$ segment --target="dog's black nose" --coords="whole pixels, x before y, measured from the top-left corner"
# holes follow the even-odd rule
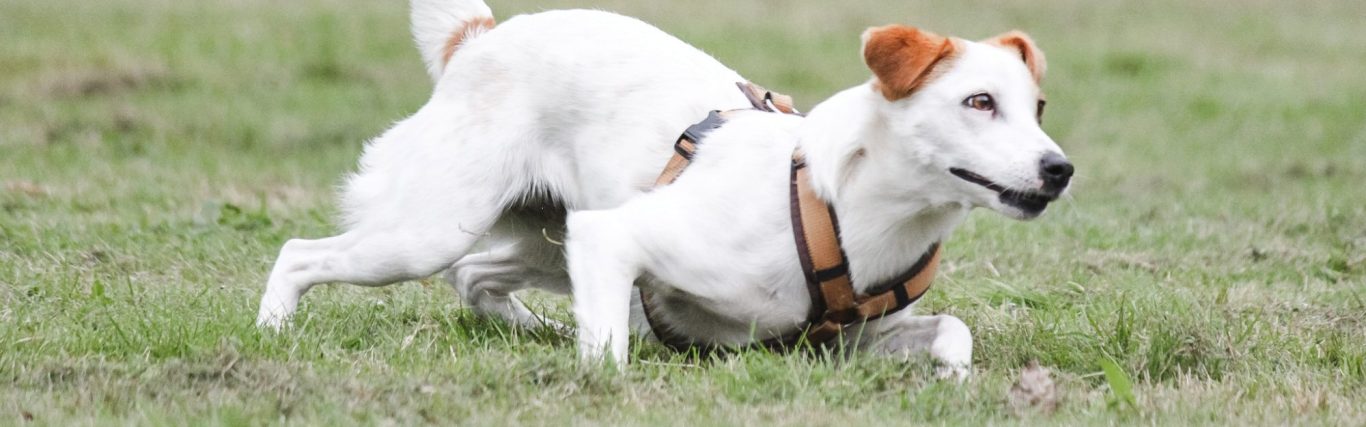
[[[1074,166],[1064,158],[1061,154],[1054,152],[1049,152],[1044,154],[1040,161],[1040,175],[1044,183],[1044,189],[1048,191],[1057,191],[1065,188],[1073,174]]]

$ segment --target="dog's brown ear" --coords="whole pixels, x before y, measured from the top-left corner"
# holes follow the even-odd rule
[[[1031,38],[1025,32],[1014,30],[983,41],[985,43],[1005,48],[1018,54],[1026,65],[1036,83],[1041,83],[1047,68],[1044,55]]]
[[[889,100],[896,100],[908,96],[927,81],[935,67],[956,52],[956,47],[953,41],[945,37],[911,27],[895,25],[867,29],[862,36],[864,57],[867,65],[877,78],[877,89]]]

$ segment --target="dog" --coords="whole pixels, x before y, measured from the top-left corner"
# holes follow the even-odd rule
[[[839,218],[838,237],[854,292],[861,293],[909,268],[952,232],[973,208],[984,207],[1020,220],[1037,217],[1069,188],[1073,167],[1042,128],[1044,55],[1026,33],[1012,31],[978,43],[901,25],[871,28],[862,34],[862,55],[872,75],[867,82],[839,92],[801,116],[760,111],[735,85],[745,79],[710,56],[642,21],[606,12],[569,9],[518,16],[496,25],[490,8],[480,0],[412,0],[413,35],[436,88],[426,105],[367,144],[358,169],[341,193],[345,232],[330,238],[286,241],[268,279],[256,323],[275,330],[285,325],[308,288],[328,281],[378,287],[442,272],[473,311],[529,327],[553,324],[534,314],[512,293],[533,288],[571,295],[581,357],[625,366],[630,333],[654,336],[638,295],[648,290],[654,319],[699,344],[731,347],[801,333],[814,307],[790,215],[795,152],[801,152],[807,186]],[[901,357],[929,353],[943,376],[962,378],[970,372],[972,340],[969,328],[953,315],[920,315],[906,310],[842,325],[837,345]],[[674,183],[656,188],[654,182],[675,151],[669,144],[681,131],[716,110],[729,111],[724,124],[708,132],[688,167]]]

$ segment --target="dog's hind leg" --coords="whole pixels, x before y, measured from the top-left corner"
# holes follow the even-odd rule
[[[317,283],[342,282],[365,286],[382,286],[401,281],[424,277],[438,272],[462,255],[476,240],[475,236],[439,233],[414,233],[410,230],[362,229],[350,231],[338,236],[315,240],[292,239],[285,244],[270,274],[258,314],[257,325],[277,329],[295,312],[301,296]]]
[[[485,252],[469,255],[463,258],[444,274],[445,278],[471,309],[479,315],[500,318],[520,327],[531,328],[547,326],[562,330],[564,326],[559,322],[536,315],[513,293],[523,289],[534,288],[567,294],[569,287],[569,279],[563,269],[544,269],[528,258],[536,256],[521,249],[528,243],[513,243],[499,246]]]
[[[532,313],[514,293],[524,289],[537,289],[567,295],[571,288],[565,266],[563,244],[550,237],[564,235],[565,208],[553,199],[532,197],[521,200],[502,214],[486,242],[489,250],[468,255],[458,261],[443,276],[468,307],[481,316],[500,318],[512,324],[526,328],[549,326],[561,330],[564,325]]]
[[[279,329],[296,310],[300,297],[318,283],[343,282],[366,286],[379,286],[429,276],[452,265],[492,228],[510,197],[517,193],[517,182],[509,178],[509,165],[489,160],[508,157],[502,153],[489,151],[506,145],[475,145],[467,135],[480,134],[448,119],[447,111],[426,108],[381,136],[366,149],[360,173],[349,182],[343,196],[349,222],[348,231],[340,235],[317,240],[290,240],[284,245],[271,272],[257,318],[258,326]]]
[[[956,317],[949,315],[917,316],[906,313],[900,313],[868,324],[860,338],[857,326],[850,327],[855,333],[846,333],[847,344],[872,352],[907,358],[927,353],[938,363],[937,372],[940,377],[961,381],[969,375],[971,369],[972,351],[972,335],[966,324]]]

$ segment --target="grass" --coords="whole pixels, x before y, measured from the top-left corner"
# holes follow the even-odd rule
[[[505,424],[1158,424],[1361,425],[1366,419],[1366,142],[1365,33],[1358,28],[1366,3],[1351,0],[1098,2],[1067,0],[998,4],[983,2],[755,2],[494,1],[497,15],[587,5],[640,16],[709,51],[756,82],[794,95],[806,106],[867,78],[856,51],[863,27],[901,21],[964,37],[986,37],[1017,26],[1032,33],[1050,57],[1046,127],[1080,168],[1074,199],[1027,225],[979,212],[949,242],[942,276],[921,309],[963,317],[976,335],[974,379],[962,385],[935,382],[930,366],[862,356],[841,360],[753,353],[696,361],[645,344],[626,374],[579,368],[570,338],[547,331],[520,331],[469,315],[445,286],[431,280],[372,290],[338,285],[308,294],[295,329],[280,335],[259,333],[251,324],[268,267],[285,238],[333,233],[332,187],[352,168],[362,142],[420,106],[431,89],[408,36],[405,4],[351,0],[182,2],[167,0],[9,0],[0,8],[0,424]],[[1007,389],[1030,359],[1053,370],[1062,404],[1055,414],[1016,415],[1006,404]],[[568,320],[564,299],[539,298],[540,309]]]

